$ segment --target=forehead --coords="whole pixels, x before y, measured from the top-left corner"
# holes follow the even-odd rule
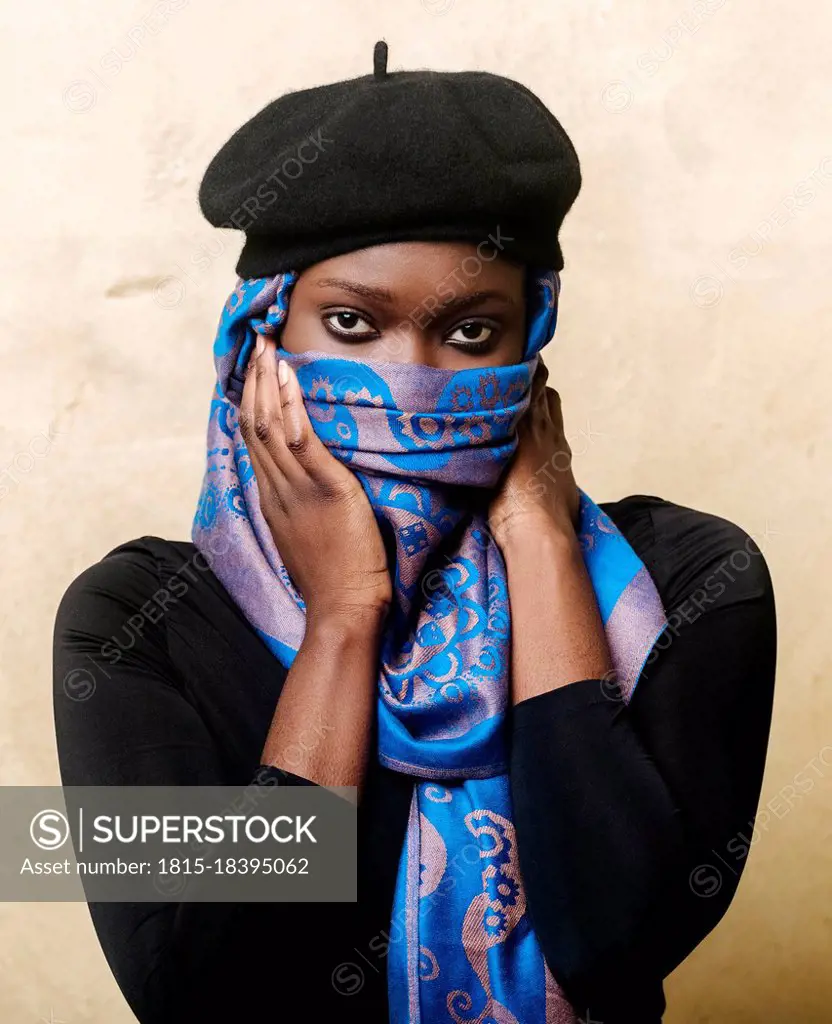
[[[296,287],[304,291],[319,291],[336,287],[335,281],[348,281],[408,301],[415,295],[418,301],[426,295],[435,293],[439,299],[484,291],[500,292],[517,301],[522,301],[525,278],[524,267],[501,257],[497,248],[489,240],[480,245],[452,242],[420,242],[382,244],[340,255],[314,265],[300,275]]]

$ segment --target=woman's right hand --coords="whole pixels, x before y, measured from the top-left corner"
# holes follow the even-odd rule
[[[369,614],[383,618],[392,599],[392,586],[383,541],[366,494],[356,476],[327,450],[312,428],[294,370],[283,360],[278,366],[275,341],[258,335],[257,346],[249,365],[240,406],[239,423],[251,460],[258,486],[260,506],[281,557],[306,606],[308,619]]]

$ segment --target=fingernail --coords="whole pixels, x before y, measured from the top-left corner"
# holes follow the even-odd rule
[[[281,358],[278,363],[278,377],[280,385],[286,385],[288,382],[289,376],[287,363]]]
[[[255,347],[257,356],[260,356],[263,352],[265,348],[265,341],[262,335],[258,334],[256,339],[256,343]]]

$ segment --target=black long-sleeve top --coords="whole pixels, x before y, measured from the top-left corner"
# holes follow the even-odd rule
[[[532,921],[547,963],[582,1018],[612,1024],[656,1024],[665,1010],[662,981],[718,923],[733,897],[747,855],[762,779],[772,706],[776,642],[774,602],[769,574],[759,547],[743,530],[726,520],[650,496],[637,495],[602,505],[646,565],[661,595],[671,624],[648,660],[628,706],[598,680],[579,680],[517,704],[509,715],[510,775],[519,858]],[[117,548],[74,580],[60,605],[54,634],[54,709],[63,785],[241,785],[261,780],[260,757],[285,673],[191,544],[144,537]],[[386,1022],[386,958],[395,875],[414,781],[371,760],[359,809],[359,898],[357,904],[90,903],[91,915],[104,953],[125,996],[141,1023],[323,1020]],[[286,785],[306,781],[273,769]]]

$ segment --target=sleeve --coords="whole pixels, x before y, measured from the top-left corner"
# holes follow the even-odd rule
[[[307,786],[318,785],[310,780],[273,765],[260,764],[253,779],[253,784],[262,785]]]
[[[664,503],[654,511],[657,542],[641,555],[656,580],[668,613],[669,627],[649,659],[627,706],[599,680],[582,680],[526,700],[515,707],[510,768],[519,856],[532,919],[549,967],[574,1004],[605,1020],[644,1019],[645,1008],[661,994],[661,982],[718,923],[731,902],[748,854],[762,782],[772,709],[776,646],[775,608],[770,576],[759,547],[745,532],[723,519]],[[652,1006],[658,1021],[665,1004]]]
[[[158,571],[153,556],[138,543],[112,554],[86,571],[69,587],[58,610],[54,638],[54,713],[63,785],[226,785],[215,743],[197,712],[181,693],[177,671],[168,654],[164,619],[137,632],[135,644],[114,663],[107,659],[108,645],[158,586]],[[321,934],[339,934],[341,954],[356,904],[218,903],[92,903],[88,906],[104,955],[127,1001],[141,1024],[167,1024],[186,1020],[219,1021],[268,1017],[276,1022],[294,1020],[292,993],[299,997],[301,988],[315,993],[316,1005],[343,1011],[343,999],[333,989],[330,976],[334,959],[309,952],[321,948]],[[266,765],[256,771],[251,784],[302,784],[307,781]]]

